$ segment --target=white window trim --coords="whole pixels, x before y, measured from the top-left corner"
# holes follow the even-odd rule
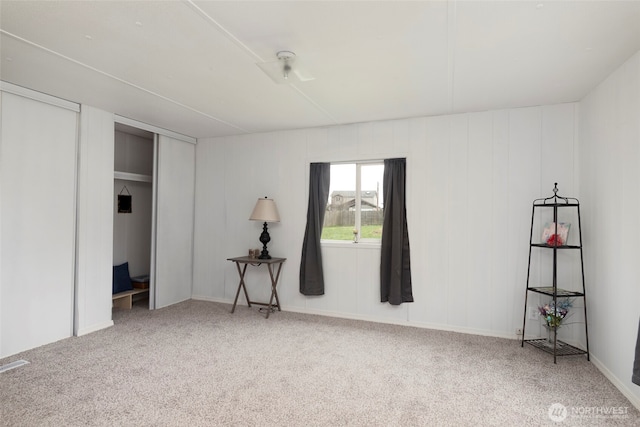
[[[354,227],[358,232],[356,241],[348,240],[337,240],[321,239],[320,242],[321,246],[328,247],[339,247],[343,248],[349,246],[375,249],[381,246],[381,239],[362,239],[361,235],[361,167],[364,165],[384,165],[384,159],[370,159],[366,160],[343,161],[329,162],[331,165],[352,164],[356,165],[356,190],[355,208],[359,215],[355,215],[355,222]]]

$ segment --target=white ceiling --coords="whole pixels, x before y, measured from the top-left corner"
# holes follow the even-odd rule
[[[197,138],[410,117],[577,101],[640,48],[640,1],[353,1],[93,1],[0,1],[0,79]],[[255,63],[274,60],[279,50],[291,50],[316,80],[292,85],[275,84]]]

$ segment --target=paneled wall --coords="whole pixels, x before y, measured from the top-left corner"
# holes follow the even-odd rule
[[[552,194],[553,183],[558,181],[562,194],[578,196],[576,157],[577,104],[556,105],[424,118],[417,118],[202,140],[196,146],[196,215],[195,230],[194,298],[232,302],[238,283],[238,274],[226,258],[246,254],[249,248],[259,247],[260,224],[247,221],[257,197],[274,197],[281,215],[281,223],[270,225],[270,254],[287,257],[278,291],[283,307],[288,310],[423,326],[515,338],[515,328],[521,328],[532,199]],[[411,247],[413,289],[415,302],[396,307],[379,302],[379,248],[359,244],[327,245],[323,248],[327,294],[319,297],[305,297],[298,292],[300,255],[305,226],[309,162],[378,159],[407,156],[408,217]],[[268,298],[268,274],[254,267],[246,277],[252,299]]]
[[[73,323],[76,200],[78,105],[44,96],[32,100],[27,92],[18,87],[16,92],[3,92],[1,100],[1,153],[0,182],[2,186],[2,200],[0,212],[0,358],[71,336],[73,332]]]
[[[80,121],[80,147],[77,184],[78,190],[75,310],[75,335],[83,335],[113,325],[111,317],[111,307],[113,232],[113,185],[114,121],[113,114],[87,106],[82,106]]]
[[[631,378],[640,311],[640,267],[638,263],[640,233],[640,51],[631,58],[591,92],[580,104],[580,177],[585,213],[585,244],[588,248],[585,264],[589,291],[589,325],[592,360],[636,406],[640,408],[640,387],[631,383]]]

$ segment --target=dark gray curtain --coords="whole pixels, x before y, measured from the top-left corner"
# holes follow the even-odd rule
[[[384,195],[384,214],[381,249],[380,281],[381,291],[381,302],[388,302],[393,305],[397,305],[407,302],[413,302],[411,282],[409,238],[406,216],[406,158],[386,159],[384,165],[383,191]]]
[[[632,382],[638,385],[640,385],[640,326],[639,324],[638,334],[635,351],[635,357],[633,369]]]
[[[330,182],[330,163],[312,163],[310,166],[310,175],[309,198],[307,217],[307,222],[303,244],[300,269],[300,293],[307,295],[324,295],[324,282],[322,264],[322,257],[320,244],[322,229],[326,207],[328,201]]]

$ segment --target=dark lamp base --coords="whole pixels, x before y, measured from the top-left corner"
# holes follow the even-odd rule
[[[269,235],[267,226],[267,222],[264,222],[263,227],[263,231],[260,236],[259,241],[263,244],[263,248],[261,254],[258,258],[259,259],[269,259],[273,258],[269,255],[267,248],[267,244],[270,240],[270,236]]]

